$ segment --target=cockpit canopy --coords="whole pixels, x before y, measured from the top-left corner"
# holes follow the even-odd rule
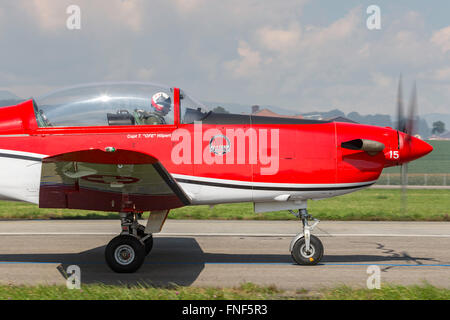
[[[39,127],[76,127],[99,126],[144,125],[157,125],[174,124],[174,88],[145,83],[125,82],[127,83],[104,83],[79,86],[60,90],[38,98],[34,102],[35,114]],[[181,123],[191,123],[204,117],[208,112],[204,106],[181,91],[180,98]]]

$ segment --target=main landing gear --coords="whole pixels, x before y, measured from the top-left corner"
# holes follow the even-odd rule
[[[145,234],[145,227],[138,223],[138,219],[142,213],[128,212],[121,212],[120,215],[122,231],[120,235],[111,240],[108,244],[105,250],[105,258],[108,265],[113,271],[120,273],[130,273],[134,272],[140,268],[144,261],[147,254],[149,254],[153,246],[153,239],[152,234]]]
[[[306,209],[299,209],[298,212],[290,210],[289,211],[301,220],[303,225],[303,233],[299,233],[291,242],[290,247],[291,256],[296,263],[302,265],[314,265],[320,262],[323,256],[324,251],[323,246],[321,242],[318,238],[311,234],[311,232],[320,221],[314,218],[308,214]],[[307,220],[311,220],[314,222],[310,225]]]

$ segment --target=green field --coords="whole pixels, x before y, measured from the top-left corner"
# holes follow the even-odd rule
[[[445,173],[450,174],[450,141],[446,141],[428,140],[426,142],[432,145],[434,149],[432,152],[424,157],[414,161],[408,164],[408,173],[434,173],[436,174],[441,173]],[[383,173],[399,173],[400,170],[398,166],[384,169]]]
[[[412,286],[397,286],[387,285],[378,290],[358,289],[345,286],[329,289],[323,289],[313,292],[300,289],[294,292],[289,292],[278,289],[274,286],[260,286],[250,283],[246,283],[236,288],[205,288],[187,287],[157,288],[145,286],[111,286],[95,284],[82,285],[80,290],[74,289],[70,290],[63,286],[18,286],[4,285],[0,286],[0,300],[306,300],[429,300],[450,300],[450,290],[436,287],[427,284]]]
[[[408,185],[446,186],[450,186],[450,141],[438,141],[432,140],[427,142],[431,144],[434,149],[431,153],[424,157],[414,161],[408,164]],[[384,169],[382,174],[377,183],[380,185],[400,185],[401,183],[400,167],[392,167]]]
[[[407,191],[408,204],[405,212],[402,207],[401,190],[397,189],[367,189],[361,191],[338,197],[308,202],[309,212],[316,217],[323,220],[384,220],[411,221],[418,220],[441,221],[450,221],[450,190],[441,189],[437,190],[416,189]],[[208,206],[190,206],[172,210],[169,215],[169,219],[204,219],[271,220],[289,220],[297,219],[286,211],[257,214],[253,212],[253,205],[249,203],[240,203],[236,204],[226,204],[218,205],[212,208]],[[39,209],[36,205],[14,202],[0,201],[0,218],[9,219],[118,219],[118,213],[100,212],[95,212],[79,210],[53,209]]]

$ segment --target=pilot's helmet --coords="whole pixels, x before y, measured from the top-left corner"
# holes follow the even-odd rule
[[[151,99],[151,103],[153,107],[156,111],[161,113],[164,115],[168,114],[171,108],[171,99],[169,95],[167,93],[163,92],[159,92],[155,94],[154,94]]]

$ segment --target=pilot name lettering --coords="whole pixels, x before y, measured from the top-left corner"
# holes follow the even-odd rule
[[[140,133],[142,134],[129,134],[127,135],[127,139],[138,139],[142,138],[146,139],[153,138],[171,138],[171,134],[156,133],[152,133],[144,134]]]

